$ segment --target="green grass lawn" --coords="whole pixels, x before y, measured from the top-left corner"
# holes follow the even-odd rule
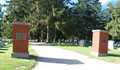
[[[67,43],[57,44],[57,43],[54,43],[54,44],[49,44],[49,45],[56,46],[56,47],[62,48],[67,50],[70,50],[82,54],[89,56],[90,58],[96,58],[96,59],[100,59],[100,60],[108,61],[109,62],[120,64],[120,50],[114,49],[114,50],[108,50],[108,54],[109,54],[109,56],[105,56],[105,57],[96,57],[96,56],[91,55],[92,48],[88,48],[89,45],[85,45],[87,47],[73,46],[73,45],[69,45],[68,43],[66,44]],[[68,44],[68,45],[67,44]],[[117,47],[118,48],[118,47]]]
[[[10,45],[5,46],[2,48],[0,48],[0,70],[28,70],[32,68],[36,65],[37,62],[36,61],[38,55],[30,46],[29,44],[29,50],[30,58],[26,60],[27,59],[17,58],[11,58],[12,48],[13,44],[8,44]]]

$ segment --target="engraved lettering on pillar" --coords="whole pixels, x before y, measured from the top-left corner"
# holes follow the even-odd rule
[[[101,39],[101,43],[107,43],[107,39]]]
[[[26,38],[26,33],[16,33],[16,39],[19,40],[25,40]]]

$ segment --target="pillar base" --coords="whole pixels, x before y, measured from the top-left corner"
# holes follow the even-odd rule
[[[12,54],[11,52],[11,57],[14,58],[29,58],[29,52],[25,53],[23,52],[13,52]]]
[[[104,56],[108,56],[108,54],[107,53],[103,53],[91,52],[91,54],[97,56],[97,57]]]

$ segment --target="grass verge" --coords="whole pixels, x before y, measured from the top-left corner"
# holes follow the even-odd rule
[[[120,64],[120,50],[115,49],[113,50],[108,50],[108,52],[109,56],[102,57],[98,57],[91,55],[91,53],[92,49],[87,47],[89,46],[88,45],[85,47],[76,46],[70,45],[66,45],[66,43],[63,43],[59,44],[56,43],[52,44],[48,44],[54,46],[68,50],[70,50],[81,54],[89,56],[91,58],[95,58],[100,60],[104,60],[105,61],[114,63],[119,64]],[[117,46],[117,48],[118,48],[118,47]]]
[[[15,58],[11,58],[12,48],[13,44],[8,44],[10,45],[5,46],[2,48],[0,48],[0,70],[28,70],[32,68],[36,65],[37,62],[36,61],[38,54],[32,49],[30,45],[29,46],[29,50],[30,58],[29,59]]]

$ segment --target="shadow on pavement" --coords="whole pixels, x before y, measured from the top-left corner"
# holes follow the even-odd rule
[[[35,55],[30,55],[30,59],[38,58],[37,61],[40,62],[52,63],[63,64],[71,65],[80,64],[84,64],[84,63],[78,60],[72,59],[67,59],[55,58],[42,57],[34,56]]]
[[[66,59],[54,58],[42,57],[38,57],[38,60],[36,61],[43,62],[51,63],[64,64],[72,65],[75,64],[85,64],[83,62],[73,59]]]

